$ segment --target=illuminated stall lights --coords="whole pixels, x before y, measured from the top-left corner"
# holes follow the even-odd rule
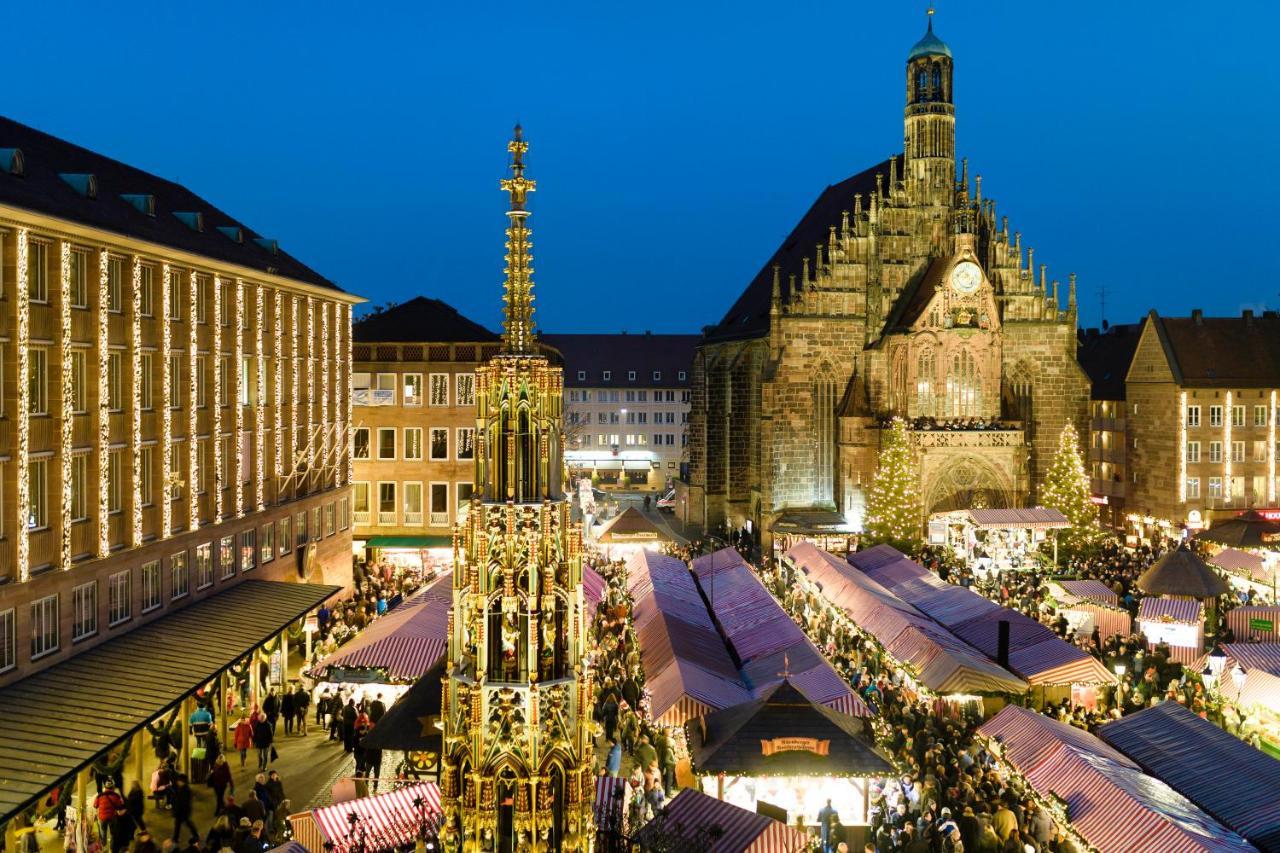
[[[28,524],[22,522],[30,516],[29,469],[29,418],[30,400],[28,375],[29,371],[29,284],[28,275],[29,253],[29,231],[23,227],[17,232],[15,355],[17,394],[16,498],[19,522],[16,526],[16,556],[18,581],[29,579],[30,560]]]

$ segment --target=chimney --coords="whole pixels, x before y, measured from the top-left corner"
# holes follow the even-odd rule
[[[1008,668],[1009,662],[1010,624],[1008,619],[998,621],[998,629],[997,662],[1001,667]]]
[[[1197,308],[1192,310],[1191,314],[1191,318],[1195,325],[1203,325],[1203,313],[1202,309]]]
[[[1252,309],[1244,309],[1242,312],[1242,318],[1244,321],[1246,327],[1252,327],[1253,325],[1254,313]]]

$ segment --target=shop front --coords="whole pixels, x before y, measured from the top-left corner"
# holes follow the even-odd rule
[[[425,577],[430,577],[449,570],[453,564],[453,538],[449,535],[425,535],[421,536],[375,536],[365,541],[365,554],[369,563],[386,563],[395,568],[415,573]]]
[[[594,487],[606,490],[618,490],[659,488],[663,483],[661,472],[656,470],[659,465],[652,451],[636,450],[615,451],[611,450],[571,450],[565,452],[565,459],[571,480],[588,479]]]
[[[929,544],[945,546],[951,553],[984,576],[990,573],[1034,568],[1037,553],[1057,530],[1068,528],[1070,524],[1059,510],[1037,507],[1024,509],[967,509],[933,515],[929,523]],[[1056,563],[1056,538],[1051,543]]]

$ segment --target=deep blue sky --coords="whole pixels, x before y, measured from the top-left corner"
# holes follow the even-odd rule
[[[518,116],[531,140],[530,173],[540,184],[532,202],[539,326],[556,331],[693,331],[719,318],[823,187],[901,149],[904,54],[925,29],[925,3],[692,2],[628,4],[527,1],[523,3],[267,3],[29,4],[7,17],[0,112],[189,185],[351,291],[378,302],[429,294],[494,327],[499,321],[504,197],[498,192],[510,127]],[[1099,321],[1098,287],[1106,286],[1108,320],[1132,320],[1153,305],[1164,314],[1280,305],[1280,278],[1274,273],[1280,184],[1274,160],[1280,141],[1275,50],[1257,39],[1277,30],[1274,6],[1260,2],[940,2],[935,28],[956,54],[958,150],[1056,278],[1078,272],[1085,323]]]

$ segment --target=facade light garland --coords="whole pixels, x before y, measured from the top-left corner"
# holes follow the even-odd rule
[[[141,315],[140,310],[142,269],[141,258],[133,255],[131,267],[132,294],[130,320],[131,386],[133,398],[130,407],[131,415],[130,446],[132,462],[131,493],[131,547],[138,547],[142,542],[141,471],[141,337]]]
[[[299,315],[298,310],[299,306],[297,297],[290,294],[290,324],[291,346],[290,350],[291,378],[289,442],[288,465],[291,474],[296,468],[296,455],[298,451],[298,432],[299,428],[298,409],[298,402],[301,392],[299,385],[299,340],[298,329]],[[292,487],[296,492],[296,484]]]
[[[320,431],[321,487],[326,488],[331,485],[328,473],[329,449],[329,433],[327,427],[333,421],[329,408],[330,404],[329,391],[330,374],[329,355],[329,302],[320,304],[321,334],[321,370],[319,422]]]
[[[264,431],[265,425],[264,410],[266,395],[266,385],[263,337],[263,289],[261,285],[254,285],[255,317],[253,326],[255,341],[256,390],[254,404],[254,426],[255,456],[254,462],[255,506],[257,511],[261,511],[265,508],[264,495]]]
[[[173,271],[168,263],[163,263],[161,270],[160,301],[160,355],[162,387],[161,391],[160,434],[161,456],[160,469],[163,486],[160,496],[161,520],[160,539],[169,539],[172,531],[171,471],[172,455],[172,381],[170,360],[171,354],[171,319],[170,281]]]
[[[1179,459],[1178,496],[1179,503],[1185,504],[1187,499],[1187,394],[1184,390],[1180,395],[1179,416]]]
[[[313,418],[315,402],[315,307],[313,300],[309,295],[306,299],[306,407],[304,418],[304,439],[307,443],[307,459],[308,471],[312,470],[315,459],[315,449],[312,445],[313,431]]]
[[[1277,393],[1274,389],[1270,394],[1268,442],[1268,503],[1274,505],[1277,497],[1276,464],[1277,416]]]
[[[110,549],[110,483],[108,474],[110,466],[110,396],[109,392],[110,370],[109,319],[111,257],[106,249],[100,249],[98,261],[98,307],[97,353],[98,357],[97,408],[98,507],[99,511],[97,557],[102,558],[108,556]]]
[[[1225,502],[1230,504],[1233,496],[1232,481],[1232,428],[1233,406],[1233,392],[1228,391],[1226,395],[1223,423],[1223,442],[1224,488]]]
[[[273,417],[273,470],[275,486],[274,493],[274,502],[279,503],[281,499],[279,492],[280,482],[282,475],[282,450],[283,438],[281,405],[282,399],[283,360],[282,345],[282,295],[278,289],[273,291],[274,336],[273,349],[274,362]]]
[[[16,546],[17,576],[19,581],[28,580],[30,571],[29,530],[30,501],[29,482],[29,435],[30,417],[29,366],[29,279],[28,275],[29,253],[29,232],[24,227],[17,232],[17,260],[15,359],[17,394],[16,500],[19,520],[16,532]]]
[[[348,483],[346,468],[350,453],[347,426],[350,421],[346,403],[349,399],[350,391],[348,385],[350,374],[349,350],[350,338],[346,337],[347,349],[343,349],[344,331],[348,329],[346,319],[347,315],[342,305],[337,305],[335,309],[335,369],[338,373],[335,383],[336,398],[334,404],[336,425],[335,440],[342,443],[338,451],[338,458],[335,465],[336,485],[340,487]]]
[[[199,277],[193,268],[188,277],[189,306],[188,370],[191,386],[188,390],[187,423],[187,480],[186,487],[188,522],[187,530],[194,531],[200,526],[198,485],[200,474],[197,436],[198,422],[196,391],[198,384],[198,327]]]
[[[243,464],[243,400],[245,377],[242,367],[243,357],[243,329],[244,317],[243,282],[237,278],[234,282],[233,351],[232,367],[235,374],[235,393],[232,405],[234,432],[234,446],[232,450],[234,461],[234,467],[232,473],[233,516],[238,518],[243,515],[243,485],[241,473]]]
[[[221,456],[222,435],[221,430],[221,415],[222,403],[221,376],[222,354],[221,347],[222,309],[222,280],[220,276],[215,275],[213,280],[212,355],[212,405],[211,442],[214,501],[213,523],[221,521],[223,515],[222,478],[223,472]]]
[[[59,480],[60,484],[59,525],[59,558],[62,571],[71,569],[72,460],[71,456],[74,398],[71,377],[71,352],[72,324],[70,304],[71,298],[71,245],[63,239],[60,243],[59,321],[60,325],[59,353],[61,366],[61,382],[59,436]]]

